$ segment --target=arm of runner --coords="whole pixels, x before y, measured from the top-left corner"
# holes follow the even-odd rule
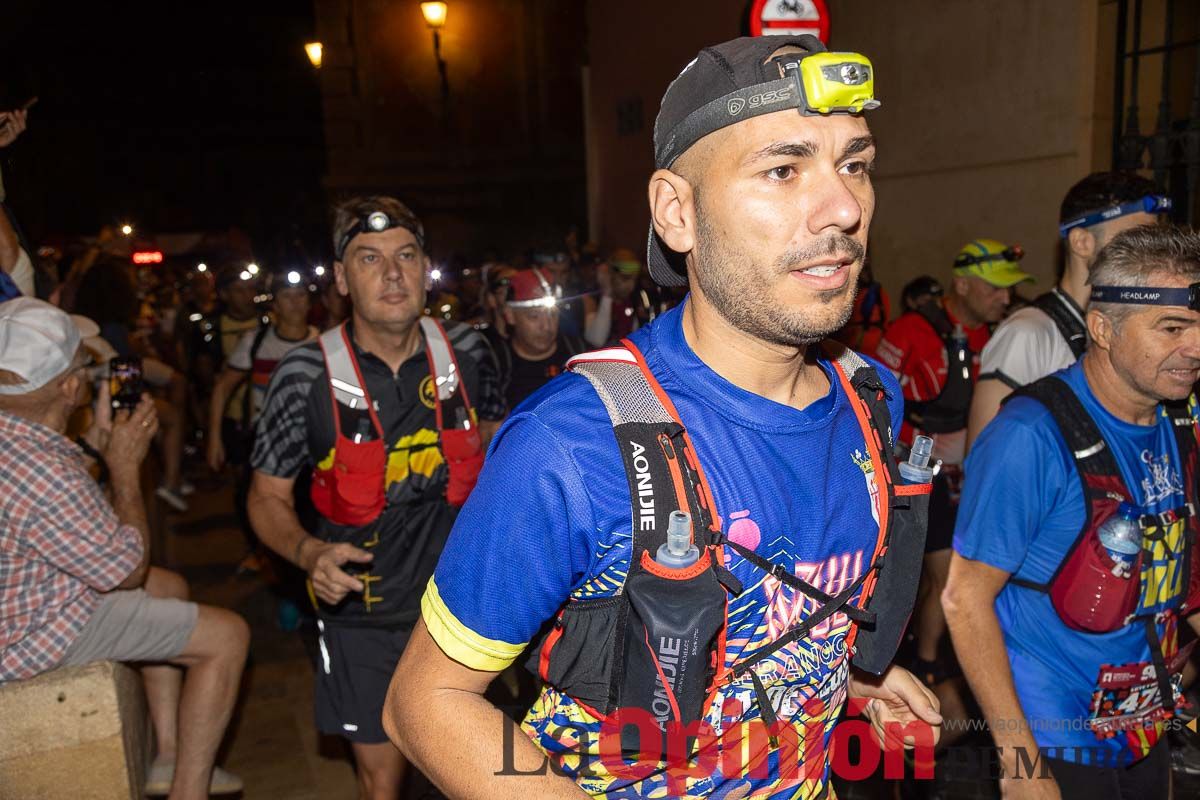
[[[999,326],[981,352],[979,376],[975,386],[968,422],[967,445],[968,451],[978,436],[997,414],[1004,399],[1014,390],[1049,374],[1055,369],[1056,348],[1060,335],[1054,325],[1044,313],[1033,309],[1027,311],[1022,309]]]
[[[968,452],[978,436],[999,411],[1003,400],[1014,390],[998,378],[980,378],[975,385],[969,412],[966,447]]]
[[[347,543],[328,543],[311,536],[303,529],[294,507],[293,490],[295,479],[278,477],[255,471],[248,499],[249,514],[253,528],[263,543],[304,571],[311,579],[314,592],[320,599],[330,604],[338,604],[349,592],[363,592],[363,582],[343,571],[342,566],[348,562],[360,564],[369,563],[373,558],[372,554]]]
[[[481,695],[495,675],[514,662],[546,621],[558,611],[592,564],[595,523],[594,505],[567,444],[530,411],[515,415],[500,431],[476,487],[458,517],[421,603],[422,618],[394,675],[383,718],[390,737],[449,797],[580,797],[572,781],[540,768],[546,760],[525,733],[503,727],[512,724]],[[605,413],[590,386],[583,384],[579,390],[588,392],[592,418]],[[539,772],[521,777],[505,766],[515,764],[518,770]]]
[[[421,619],[412,634],[390,685],[382,719],[390,739],[449,796],[471,800],[528,800],[533,797],[574,799],[589,797],[573,781],[548,769],[547,758],[512,720],[482,696],[498,672],[474,670],[447,656],[438,646]],[[496,776],[508,764],[512,774]]]
[[[1016,692],[1000,622],[994,610],[995,599],[1010,577],[1009,573],[979,561],[974,561],[953,552],[947,586],[941,598],[953,643],[965,676],[983,712],[995,744],[1000,749],[1004,775],[1021,775],[1017,767],[1018,751],[1023,752],[1027,761],[1036,761],[1038,749]],[[1058,788],[1052,777],[1044,780],[1024,777],[1019,779],[1001,778],[1003,797],[1008,798],[1059,798]]]
[[[207,463],[213,471],[219,471],[224,464],[225,458],[221,430],[226,405],[237,388],[246,378],[248,373],[240,370],[227,367],[218,376],[213,386],[209,407],[207,437]]]
[[[956,654],[997,746],[1002,750],[1001,761],[1006,775],[1017,776],[1017,759],[1027,763],[1038,758],[1039,750],[1016,690],[996,600],[1012,574],[1019,572],[1026,563],[1031,546],[1055,507],[1061,505],[1062,491],[1069,480],[1053,421],[1045,407],[1030,398],[1017,398],[1007,405],[981,435],[965,463],[965,481],[955,529],[954,550],[942,603]],[[1059,796],[1055,781],[1011,778],[1002,780],[1004,797],[1051,798]]]

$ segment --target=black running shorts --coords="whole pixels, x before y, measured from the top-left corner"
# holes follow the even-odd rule
[[[325,734],[340,736],[354,743],[376,744],[388,741],[382,725],[382,714],[387,690],[401,654],[412,632],[408,627],[398,629],[340,626],[321,621],[319,625],[315,695],[315,716],[318,729]]]

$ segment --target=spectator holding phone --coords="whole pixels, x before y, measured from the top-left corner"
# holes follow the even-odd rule
[[[110,258],[102,258],[92,265],[80,282],[77,302],[73,310],[95,321],[100,327],[100,337],[112,349],[104,354],[106,363],[108,357],[141,358],[142,381],[154,393],[161,433],[159,440],[163,466],[163,479],[155,494],[162,501],[178,512],[189,510],[185,497],[193,488],[183,479],[182,468],[185,433],[184,407],[187,389],[184,376],[160,358],[134,330],[139,304],[136,286],[129,265]]]
[[[180,576],[149,566],[148,529],[139,477],[140,467],[158,428],[154,402],[144,396],[134,409],[113,413],[107,386],[102,387],[95,425],[86,444],[76,444],[63,435],[72,412],[89,402],[88,355],[82,344],[85,332],[68,314],[36,298],[16,298],[0,305],[0,515],[0,555],[6,568],[0,588],[0,683],[28,678],[55,668],[106,660],[141,663],[159,749],[145,791],[181,800],[242,790],[240,779],[214,767],[216,751],[232,712],[248,647],[249,631],[245,621],[230,611],[186,602],[187,587]],[[86,450],[109,468],[113,499],[111,505],[85,468]]]
[[[6,195],[1,174],[0,176],[0,301],[23,295],[31,297],[35,296],[33,265],[28,244],[23,240],[13,215],[6,203]],[[27,109],[37,98],[33,98],[21,109],[0,111],[0,148],[6,148],[14,142],[25,129],[27,122]]]

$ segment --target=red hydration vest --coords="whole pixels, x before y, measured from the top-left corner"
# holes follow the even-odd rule
[[[384,430],[363,378],[345,323],[320,336],[331,393],[335,435],[333,462],[328,468],[314,468],[311,497],[317,512],[337,525],[359,527],[369,525],[380,516],[386,503],[385,485],[387,452]],[[451,505],[461,505],[474,487],[483,462],[484,454],[476,420],[449,340],[438,320],[422,316],[420,323],[435,391],[435,410],[442,453],[448,467],[446,498]],[[367,410],[370,422],[370,435],[345,436],[341,424],[341,407],[353,411]],[[446,426],[446,418],[451,415],[451,426]]]
[[[1186,502],[1181,508],[1140,518],[1144,544],[1128,576],[1113,574],[1114,562],[1098,539],[1099,527],[1117,513],[1121,502],[1136,503],[1102,434],[1073,390],[1062,380],[1051,375],[1014,392],[1010,397],[1023,396],[1037,400],[1051,412],[1075,463],[1085,499],[1085,519],[1078,536],[1048,581],[1042,584],[1014,577],[1009,580],[1014,585],[1047,594],[1064,625],[1083,633],[1096,634],[1110,633],[1132,624],[1141,624],[1145,629],[1163,709],[1168,717],[1175,707],[1172,675],[1180,670],[1186,660],[1160,642],[1156,622],[1180,616],[1200,606],[1200,565],[1195,557],[1194,545],[1200,526],[1195,508],[1197,488],[1197,446],[1192,413],[1182,404],[1163,405],[1172,422],[1179,454]],[[1142,572],[1150,566],[1146,547],[1164,535],[1168,527],[1186,519],[1181,571],[1184,589],[1175,607],[1156,613],[1137,613],[1141,597]]]

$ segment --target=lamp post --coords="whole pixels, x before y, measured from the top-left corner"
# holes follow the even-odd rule
[[[440,78],[444,121],[448,113],[449,88],[446,63],[441,55],[440,46],[440,29],[445,26],[448,10],[447,2],[421,2],[421,9],[425,22],[432,31],[434,52]]]
[[[304,45],[305,51],[313,67],[317,69],[321,68],[323,57],[323,45],[319,42],[309,42]]]

